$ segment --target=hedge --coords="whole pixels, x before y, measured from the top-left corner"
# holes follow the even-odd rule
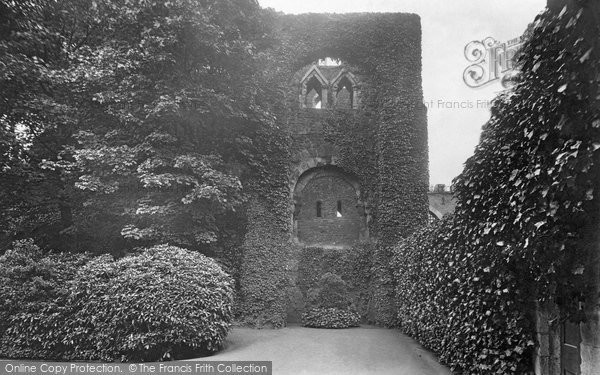
[[[528,33],[518,61],[519,73],[515,87],[499,96],[491,109],[492,116],[483,129],[479,145],[455,181],[457,204],[454,215],[436,227],[427,229],[404,240],[395,248],[393,266],[400,328],[432,350],[458,374],[524,374],[532,372],[531,350],[535,343],[534,326],[531,317],[535,301],[551,301],[557,303],[564,319],[578,319],[577,307],[590,289],[585,277],[592,271],[586,261],[595,249],[593,240],[600,220],[600,203],[598,189],[600,178],[600,112],[597,107],[599,60],[598,56],[600,26],[593,21],[585,0],[565,7],[559,14],[548,11],[538,16]]]
[[[530,367],[531,350],[534,344],[531,333],[532,322],[528,317],[530,295],[522,284],[523,280],[519,268],[520,256],[511,248],[488,244],[477,247],[464,246],[466,239],[460,237],[454,229],[453,217],[435,227],[426,229],[408,238],[394,249],[394,257],[392,265],[397,286],[396,290],[399,328],[433,351],[457,373],[476,374],[526,374]]]

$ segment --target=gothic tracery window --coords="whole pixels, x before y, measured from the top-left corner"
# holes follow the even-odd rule
[[[360,91],[354,75],[338,60],[327,58],[304,68],[304,74],[300,81],[300,104],[301,108],[323,109],[327,108],[350,109],[357,109]],[[328,59],[331,61],[337,61],[337,65],[332,63],[328,65],[324,63]]]

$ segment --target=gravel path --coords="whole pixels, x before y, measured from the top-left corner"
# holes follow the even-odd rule
[[[266,360],[273,361],[273,375],[292,374],[317,374],[321,375],[332,374],[386,374],[409,375],[450,375],[450,371],[438,363],[435,357],[413,340],[396,330],[366,326],[348,329],[314,329],[294,326],[276,330],[259,330],[244,328],[235,328],[229,335],[224,350],[215,355],[201,360]]]

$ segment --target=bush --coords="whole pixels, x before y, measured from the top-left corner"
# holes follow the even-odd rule
[[[69,294],[68,283],[73,278],[79,268],[90,258],[85,254],[53,254],[45,256],[32,240],[15,241],[12,248],[0,257],[0,357],[9,358],[33,358],[58,359],[66,347],[62,341],[64,335],[63,324],[67,318],[69,310],[66,301]]]
[[[309,290],[318,288],[322,276],[328,273],[338,275],[345,282],[350,303],[361,316],[362,321],[372,318],[369,314],[373,310],[369,308],[372,300],[372,260],[375,249],[374,243],[357,243],[350,249],[343,249],[315,247],[304,247],[299,251],[297,285],[305,296],[310,297]]]
[[[113,261],[107,256],[97,257],[80,270],[72,284],[70,304],[74,307],[74,314],[66,325],[67,331],[65,341],[73,343],[72,357],[77,359],[147,361],[174,359],[204,355],[218,350],[226,337],[232,319],[233,281],[213,260],[202,255],[171,246],[161,245],[149,249],[140,254]]]
[[[331,273],[327,273],[320,277],[318,286],[309,290],[308,293],[308,302],[312,307],[331,308],[335,308],[344,309],[349,307],[351,303],[348,294],[346,283],[337,274]]]
[[[345,282],[338,275],[331,273],[326,273],[320,278],[318,286],[308,291],[308,309],[302,316],[302,322],[304,326],[318,328],[344,328],[358,326],[360,321],[360,315],[353,310]]]
[[[355,327],[359,326],[360,320],[360,315],[357,313],[349,309],[329,308],[311,308],[302,315],[302,323],[304,327],[319,328],[342,328]]]
[[[221,345],[229,329],[232,317],[233,288],[231,279],[211,258],[179,248],[163,245],[148,249],[137,255],[129,256],[115,261],[107,255],[90,259],[82,255],[52,255],[44,258],[33,243],[20,243],[0,259],[3,283],[0,291],[2,299],[1,322],[9,322],[1,327],[0,356],[11,358],[112,361],[117,360],[146,361],[165,360],[204,355],[216,351]]]

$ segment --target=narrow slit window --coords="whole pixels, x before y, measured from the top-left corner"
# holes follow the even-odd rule
[[[322,203],[321,201],[317,201],[316,204],[316,216],[318,217],[322,217]]]
[[[342,217],[342,202],[343,201],[339,200],[337,202],[337,211],[336,216],[338,217]]]

